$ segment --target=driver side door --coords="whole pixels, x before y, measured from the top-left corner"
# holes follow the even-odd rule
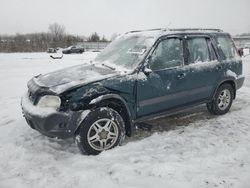
[[[170,38],[166,38],[159,41],[151,55],[148,62],[148,66],[153,72],[146,74],[146,79],[142,79],[138,78],[137,85],[137,118],[161,112],[179,106],[188,102],[188,97],[186,92],[188,89],[188,83],[186,79],[186,71],[184,67],[183,43],[183,39],[180,37],[174,37]]]

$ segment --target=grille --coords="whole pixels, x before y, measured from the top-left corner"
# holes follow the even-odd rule
[[[31,102],[35,105],[38,97],[39,87],[39,86],[34,83],[33,79],[29,81],[28,84],[28,95]]]
[[[29,92],[31,92],[32,94],[36,94],[34,93],[38,92],[39,88],[39,86],[34,83],[33,79],[28,82],[28,86]]]
[[[44,95],[50,94],[54,94],[53,92],[49,90],[50,89],[46,87],[42,87],[37,84],[36,83],[34,80],[35,79],[31,79],[28,83],[28,93],[30,101],[35,105],[36,105],[40,97]]]

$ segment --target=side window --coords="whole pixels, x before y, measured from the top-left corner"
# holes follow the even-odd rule
[[[225,60],[226,59],[232,59],[236,57],[237,56],[238,56],[235,48],[233,44],[233,42],[229,36],[221,36],[217,38],[218,46],[222,53],[223,53],[223,57],[221,57]]]
[[[191,38],[187,40],[188,54],[188,62],[190,63],[205,62],[210,60],[209,55],[209,51],[207,41],[207,39],[202,37],[198,37],[200,38]]]
[[[167,39],[160,42],[153,53],[151,57],[151,59],[149,63],[149,67],[153,70],[159,70],[168,68],[175,67],[182,65],[183,61],[183,53],[182,42],[180,39],[176,38],[169,38],[171,39]]]

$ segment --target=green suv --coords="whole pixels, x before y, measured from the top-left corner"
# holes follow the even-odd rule
[[[136,123],[160,116],[200,104],[206,103],[208,111],[215,115],[221,115],[228,112],[236,95],[236,90],[243,86],[244,78],[242,71],[242,61],[229,34],[217,29],[153,29],[144,31],[131,31],[117,38],[92,61],[88,64],[84,64],[68,68],[47,74],[33,77],[28,83],[28,92],[22,99],[21,103],[24,116],[31,128],[35,129],[45,135],[52,137],[65,138],[74,137],[81,152],[85,154],[97,154],[104,150],[110,149],[120,144],[126,136],[131,136]]]

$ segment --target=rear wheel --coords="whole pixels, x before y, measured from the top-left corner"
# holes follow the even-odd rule
[[[216,92],[215,96],[212,102],[211,103],[207,103],[207,108],[209,112],[215,115],[222,115],[228,112],[229,111],[233,101],[234,95],[234,88],[229,84],[224,84],[220,86]]]
[[[124,122],[122,118],[119,113],[112,109],[105,107],[101,107],[103,108],[98,108],[92,111],[85,119],[81,124],[78,130],[77,130],[75,139],[78,147],[83,154],[92,155],[96,155],[105,150],[113,148],[120,144],[123,140],[125,136]]]

